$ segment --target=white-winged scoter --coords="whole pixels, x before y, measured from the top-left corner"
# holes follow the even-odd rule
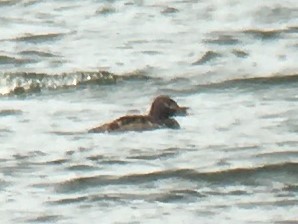
[[[179,123],[174,119],[170,117],[174,116],[181,115],[183,116],[187,114],[188,107],[181,107],[172,99],[168,96],[163,95],[156,97],[152,104],[150,111],[148,115],[131,115],[123,116],[109,123],[104,124],[100,126],[88,130],[89,133],[117,132],[126,131],[141,131],[157,129],[162,128],[167,128],[176,129],[180,128]]]

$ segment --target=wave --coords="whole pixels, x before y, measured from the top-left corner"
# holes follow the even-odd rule
[[[36,93],[40,92],[44,90],[52,90],[75,87],[80,87],[86,85],[104,85],[115,84],[119,82],[127,80],[131,81],[138,80],[147,80],[151,78],[140,71],[133,72],[122,75],[117,75],[107,71],[89,72],[85,72],[79,72],[59,74],[52,75],[44,73],[30,73],[24,72],[10,73],[6,73],[2,74],[0,85],[0,95],[20,95],[25,94]]]
[[[75,191],[80,191],[92,187],[111,185],[125,185],[148,184],[146,183],[170,179],[176,179],[189,181],[191,182],[206,183],[218,185],[240,184],[251,185],[257,185],[265,181],[281,181],[285,178],[289,179],[293,178],[296,183],[298,180],[297,174],[298,163],[284,163],[280,164],[274,164],[251,168],[240,168],[220,171],[218,172],[201,172],[191,169],[185,169],[165,170],[156,172],[139,174],[133,174],[122,176],[102,175],[87,177],[80,177],[54,184],[57,192],[69,193]]]
[[[274,76],[264,77],[246,77],[227,80],[219,82],[213,82],[205,84],[199,84],[196,86],[191,90],[189,91],[206,91],[216,89],[225,89],[236,88],[240,89],[252,88],[256,89],[257,88],[265,88],[269,86],[280,86],[294,84],[292,85],[297,85],[298,79],[298,74],[295,74],[285,75],[278,74]]]
[[[196,86],[185,84],[185,79],[189,79],[185,75],[183,78],[175,77],[169,80],[163,79],[159,77],[154,77],[150,75],[145,71],[140,70],[123,74],[116,74],[106,71],[100,71],[94,72],[86,71],[60,74],[32,73],[23,72],[11,73],[3,73],[0,82],[0,96],[29,94],[41,92],[45,90],[56,90],[74,88],[78,88],[83,86],[106,85],[115,85],[127,81],[131,82],[138,81],[144,82],[145,85],[148,81],[152,81],[166,89],[168,86],[172,86],[174,82],[182,82],[182,85],[187,89],[182,92],[197,92],[216,89],[258,87],[263,88],[267,85],[279,85],[296,84],[298,80],[298,74],[283,75],[279,74],[268,77],[246,77],[227,80],[216,82],[209,82],[201,84],[197,84]],[[190,79],[196,79],[193,75]],[[198,83],[200,78],[198,74]]]
[[[144,200],[152,202],[158,201],[163,203],[174,202],[188,201],[189,202],[196,200],[200,198],[206,197],[206,195],[202,194],[195,190],[183,189],[185,190],[171,190],[166,192],[156,193],[151,192],[149,193],[142,193],[138,192],[137,194],[129,193],[114,193],[102,194],[88,195],[71,197],[64,197],[61,199],[47,201],[48,204],[59,204],[61,205],[74,203],[91,202],[100,202],[104,201],[105,202],[122,202],[134,200]]]
[[[254,37],[258,39],[267,40],[276,39],[280,37],[281,35],[289,33],[297,33],[297,27],[295,26],[290,26],[284,29],[263,30],[261,29],[250,29],[242,31],[244,34],[253,36]]]

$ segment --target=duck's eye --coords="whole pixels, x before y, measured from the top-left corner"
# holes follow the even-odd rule
[[[172,102],[168,104],[168,108],[173,109],[177,109],[178,105],[174,102]]]

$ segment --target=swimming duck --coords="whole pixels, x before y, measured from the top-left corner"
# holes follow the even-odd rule
[[[174,119],[170,117],[175,116],[183,116],[187,114],[188,107],[181,107],[172,99],[168,96],[163,95],[156,97],[152,104],[150,111],[148,115],[131,115],[123,116],[109,123],[104,124],[100,126],[88,130],[89,133],[115,132],[128,131],[141,131],[157,129],[162,128],[167,128],[176,129],[180,128],[179,123]]]

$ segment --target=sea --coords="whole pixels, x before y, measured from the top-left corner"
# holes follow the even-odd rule
[[[58,223],[66,224],[87,223],[140,224],[144,223],[255,224],[298,224],[298,0],[290,0],[120,0],[0,0],[0,223]],[[154,97],[167,94],[180,105],[189,107],[189,115],[175,118],[181,126],[180,130],[164,129],[140,132],[107,133],[89,134],[86,130],[128,114],[147,114]]]

